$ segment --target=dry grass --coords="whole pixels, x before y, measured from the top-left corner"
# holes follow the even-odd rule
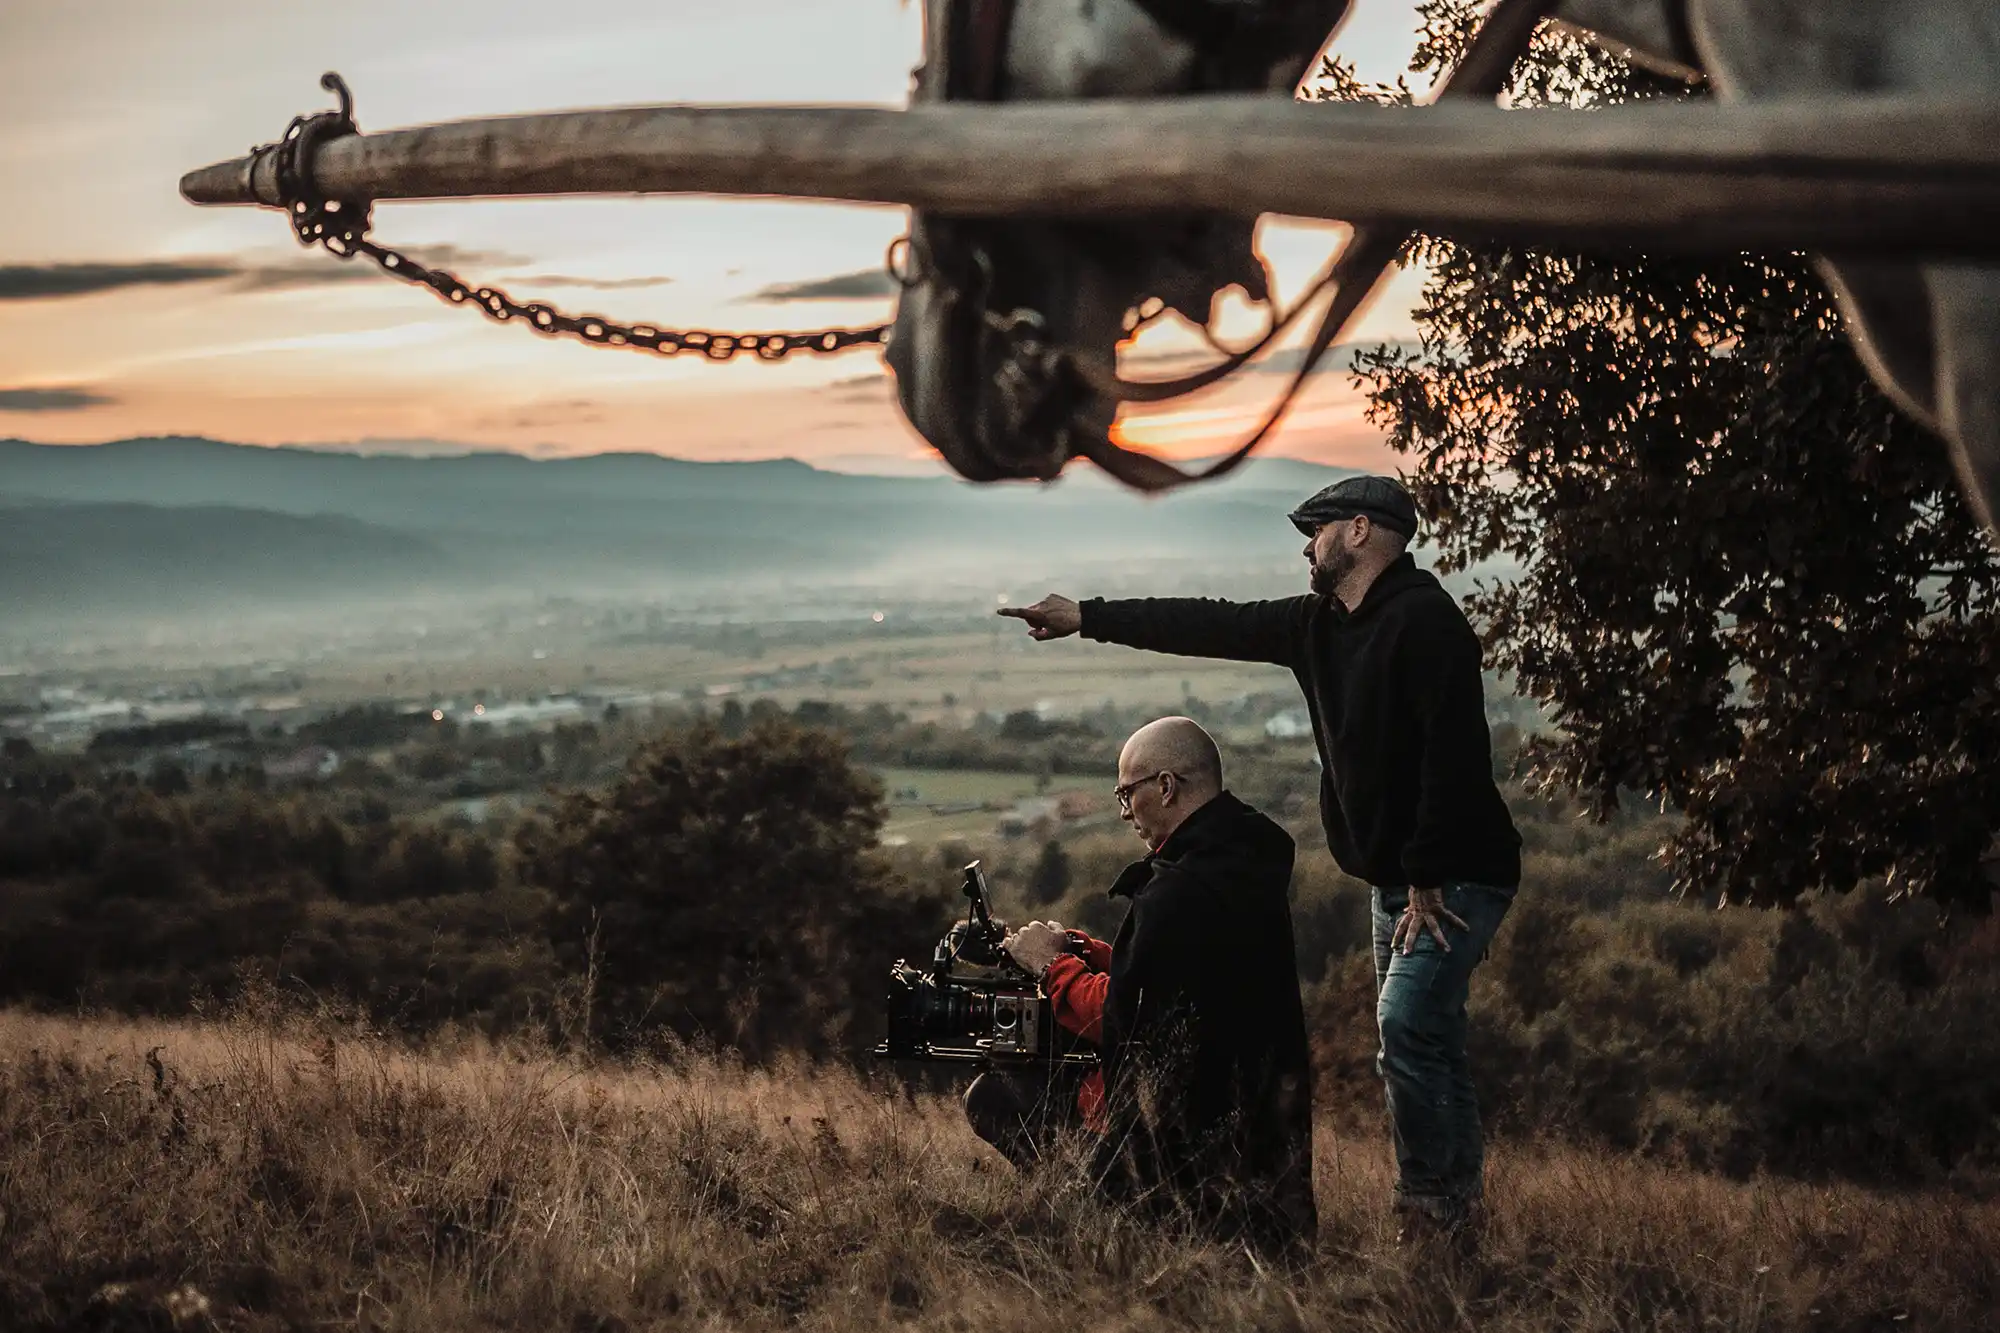
[[[543,1053],[469,1045],[417,1055],[320,1025],[240,1017],[205,1025],[85,1022],[0,1013],[0,1326],[9,1329],[306,1328],[611,1330],[668,1327],[1172,1328],[1909,1330],[1990,1328],[2000,1297],[2000,1206],[1938,1193],[1901,1196],[1770,1181],[1745,1184],[1562,1148],[1495,1152],[1487,1271],[1456,1282],[1406,1276],[1387,1235],[1385,1145],[1374,1139],[1321,1137],[1317,1183],[1324,1224],[1318,1259],[1296,1275],[1263,1272],[1241,1255],[1142,1231],[1103,1211],[1054,1172],[1023,1183],[972,1139],[947,1098],[899,1095],[842,1072],[745,1071],[693,1056],[655,1067],[603,1066]]]

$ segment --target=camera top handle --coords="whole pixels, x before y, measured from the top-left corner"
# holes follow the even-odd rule
[[[979,860],[975,860],[964,867],[962,891],[970,902],[970,921],[975,922],[981,931],[990,936],[997,932],[991,914],[990,895]]]
[[[953,931],[957,937],[952,954],[968,963],[991,966],[1005,962],[1004,949],[1005,932],[992,917],[990,893],[979,862],[975,860],[964,868],[962,890],[969,902],[968,916],[962,931]]]

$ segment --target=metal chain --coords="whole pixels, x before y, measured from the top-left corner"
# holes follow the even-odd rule
[[[320,82],[340,99],[340,110],[295,118],[278,146],[276,165],[278,188],[297,240],[306,247],[320,246],[343,260],[363,255],[393,277],[427,287],[448,304],[473,306],[498,324],[520,321],[544,336],[568,336],[594,345],[635,348],[669,356],[691,351],[718,363],[747,352],[766,362],[781,361],[796,350],[824,355],[886,343],[890,326],[792,331],[729,332],[667,329],[651,324],[625,324],[597,315],[570,315],[544,302],[519,302],[499,287],[475,286],[446,269],[426,265],[408,255],[368,239],[372,210],[370,201],[332,199],[319,192],[310,175],[311,156],[322,142],[356,133],[352,96],[337,74],[328,73]]]

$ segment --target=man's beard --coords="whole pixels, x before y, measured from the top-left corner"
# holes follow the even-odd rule
[[[1310,585],[1313,592],[1322,597],[1334,596],[1339,585],[1356,566],[1358,558],[1354,553],[1343,549],[1337,549],[1329,555],[1327,563],[1313,562],[1310,567]]]

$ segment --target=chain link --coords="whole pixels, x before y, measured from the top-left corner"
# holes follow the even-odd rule
[[[373,210],[369,201],[332,199],[319,192],[311,177],[311,159],[322,142],[356,133],[351,94],[336,74],[324,75],[321,86],[339,95],[340,110],[296,117],[275,149],[278,191],[297,239],[305,247],[321,246],[344,261],[365,256],[389,275],[427,287],[448,304],[474,307],[496,323],[520,322],[548,337],[568,336],[593,345],[637,348],[670,357],[688,351],[720,363],[747,352],[766,362],[781,361],[795,351],[824,355],[886,343],[890,326],[792,331],[731,332],[669,329],[650,324],[626,324],[597,315],[571,315],[540,301],[519,302],[497,286],[474,286],[447,269],[426,265],[408,255],[368,239]]]

